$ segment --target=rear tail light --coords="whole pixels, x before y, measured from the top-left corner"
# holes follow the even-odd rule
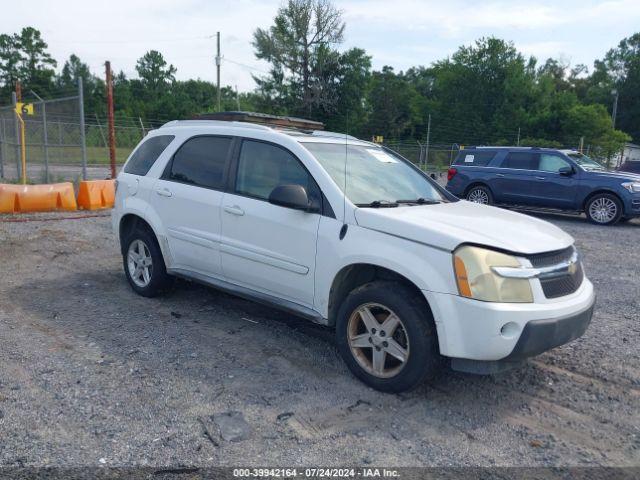
[[[452,180],[452,179],[457,173],[457,169],[455,168],[449,168],[448,171],[447,177],[448,181]]]

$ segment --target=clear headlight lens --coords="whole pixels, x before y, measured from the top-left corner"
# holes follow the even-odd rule
[[[622,186],[630,192],[633,193],[640,193],[640,182],[624,182],[626,183],[622,183]]]
[[[529,279],[506,278],[501,277],[492,271],[491,267],[521,267],[520,262],[513,256],[480,247],[470,246],[463,246],[454,251],[454,266],[457,284],[460,295],[478,300],[493,302],[526,303],[534,302]]]

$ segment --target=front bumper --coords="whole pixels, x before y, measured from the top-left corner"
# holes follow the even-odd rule
[[[526,304],[481,302],[456,295],[423,291],[431,307],[436,323],[441,354],[455,359],[454,366],[469,363],[461,360],[492,362],[513,363],[574,340],[584,333],[590,322],[595,301],[594,287],[586,277],[577,291],[564,297]]]
[[[636,193],[632,194],[628,194],[623,197],[624,209],[624,216],[631,217],[640,216],[640,193]]]

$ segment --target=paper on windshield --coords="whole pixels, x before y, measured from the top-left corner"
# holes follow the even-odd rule
[[[366,149],[368,153],[375,157],[377,160],[383,163],[397,163],[397,160],[385,152],[379,149]]]
[[[465,163],[473,163],[474,159],[474,155],[466,155],[465,158]]]

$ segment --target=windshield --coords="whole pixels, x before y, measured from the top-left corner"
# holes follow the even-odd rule
[[[569,153],[568,156],[573,160],[581,167],[586,170],[605,170],[604,166],[587,156],[580,153],[577,152],[573,153]]]
[[[426,203],[441,202],[446,200],[427,179],[401,159],[376,146],[350,145],[308,142],[303,145],[311,152],[350,200],[358,206],[382,206],[399,202]],[[347,170],[345,176],[345,157]]]

